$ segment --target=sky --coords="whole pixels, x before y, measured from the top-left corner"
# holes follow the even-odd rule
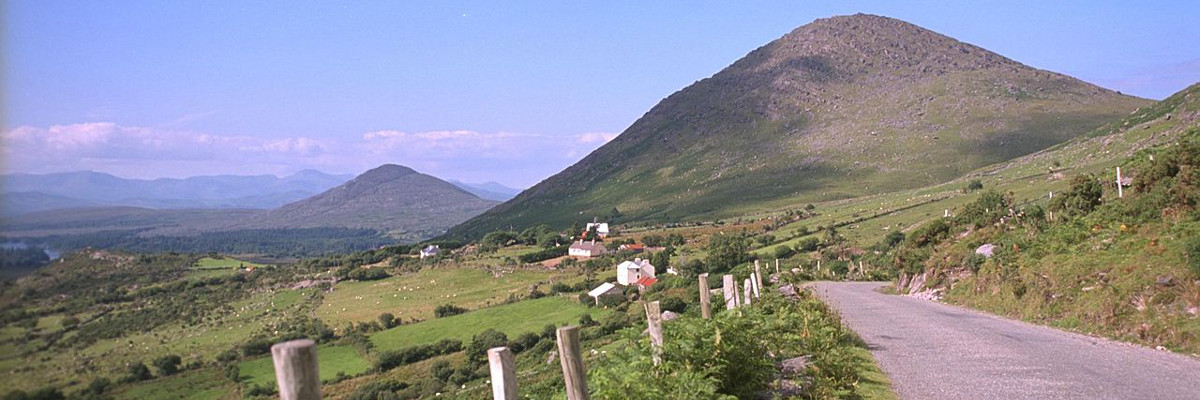
[[[398,163],[446,179],[528,187],[566,167],[613,138],[663,98],[724,68],[750,51],[814,19],[861,12],[899,18],[1028,64],[1138,96],[1157,100],[1200,80],[1200,3],[1192,1],[1126,2],[1068,1],[836,1],[687,2],[481,1],[121,1],[6,0],[2,2],[2,172],[39,173],[92,170],[135,179],[223,174],[289,174],[308,168],[333,173],[359,173],[384,163]]]

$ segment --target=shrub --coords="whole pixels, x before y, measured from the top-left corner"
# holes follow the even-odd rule
[[[488,349],[496,347],[508,346],[508,337],[503,333],[490,328],[478,334],[473,336],[472,341],[466,346],[466,355],[469,361],[475,363],[482,362],[486,363],[486,353]]]
[[[683,313],[687,307],[687,303],[682,299],[675,297],[667,297],[660,301],[661,311],[671,311],[677,313]]]
[[[777,246],[774,252],[774,257],[778,259],[785,259],[790,257],[796,253],[795,249],[785,244]]]
[[[392,351],[387,351],[380,353],[376,360],[375,365],[376,370],[381,372],[390,370],[397,367],[421,361],[434,357],[455,352],[462,350],[462,342],[457,340],[448,339],[444,339],[434,344],[412,346]]]
[[[597,323],[590,314],[583,314],[580,318],[580,325],[585,327],[590,326],[596,325]]]
[[[440,360],[433,364],[430,369],[430,375],[439,380],[444,382],[449,380],[450,376],[455,372],[448,361],[444,360]]]
[[[982,255],[973,253],[964,258],[964,266],[968,268],[972,273],[977,273],[982,265],[986,262],[986,257]]]
[[[817,250],[819,247],[820,242],[817,238],[813,237],[809,237],[799,241],[795,249],[798,251],[807,252],[811,252]]]
[[[990,225],[994,223],[1008,213],[1008,209],[1011,205],[1011,200],[998,192],[993,190],[989,190],[984,192],[974,201],[966,205],[963,211],[957,218],[958,221],[970,224],[977,228]]]
[[[385,329],[389,329],[396,326],[400,325],[400,322],[393,314],[384,312],[379,315],[378,319],[381,325]]]
[[[1101,203],[1102,191],[1102,185],[1093,174],[1075,176],[1072,180],[1069,190],[1057,196],[1051,201],[1050,208],[1053,211],[1068,215],[1082,215],[1090,213]]]
[[[436,307],[434,311],[435,317],[438,318],[446,317],[461,314],[470,311],[464,308],[449,304],[444,304]]]
[[[152,362],[158,371],[160,376],[169,376],[174,374],[179,371],[179,367],[182,361],[180,356],[176,355],[168,355],[157,358]]]
[[[882,242],[886,248],[890,248],[894,247],[902,242],[905,238],[904,232],[896,231],[892,231],[887,235],[886,235]]]
[[[749,241],[744,235],[738,234],[723,235],[719,234],[711,237],[710,242],[707,248],[708,252],[708,257],[705,261],[709,268],[709,272],[720,273],[728,271],[747,260],[748,256]]]
[[[347,278],[362,281],[367,281],[384,279],[390,276],[388,273],[381,268],[360,268],[362,267],[354,269],[347,274]]]
[[[127,374],[122,380],[126,382],[134,382],[148,380],[153,377],[148,367],[144,363],[138,362],[130,365],[127,369]]]
[[[519,353],[532,348],[538,344],[542,339],[539,335],[531,332],[527,332],[520,335],[511,341],[507,346],[515,353]]]
[[[978,190],[983,189],[984,186],[980,180],[972,180],[965,186],[964,192],[970,192]]]
[[[915,229],[908,235],[908,239],[911,244],[916,247],[922,247],[936,243],[949,235],[950,225],[944,219],[938,218]]]

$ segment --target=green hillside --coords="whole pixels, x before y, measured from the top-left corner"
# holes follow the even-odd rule
[[[573,221],[609,216],[614,206],[622,216],[620,222],[697,220],[731,215],[732,208],[789,198],[812,202],[825,201],[920,187],[945,181],[984,166],[1037,151],[1082,135],[1149,102],[1054,73],[1035,69],[990,52],[896,19],[861,14],[817,20],[757,49],[710,78],[704,79],[664,99],[615,139],[572,166],[529,189],[517,197],[449,231],[452,236],[475,237],[501,226],[566,225]]]
[[[996,169],[995,174],[1025,176],[1019,180],[996,186],[999,191],[975,195],[949,219],[932,218],[919,227],[907,231],[908,239],[879,258],[900,268],[899,288],[906,292],[931,290],[944,291],[946,300],[1000,314],[1069,329],[1194,354],[1200,351],[1200,239],[1200,175],[1200,83],[1150,107],[1145,107],[1083,139]],[[1047,176],[1027,175],[1020,170],[1050,159],[1076,167]],[[1023,186],[1055,190],[1053,200],[1047,195],[1028,197],[1015,190]],[[1119,166],[1130,182],[1119,196],[1115,181],[1115,170]],[[976,250],[987,243],[995,246],[992,257],[975,255]]]

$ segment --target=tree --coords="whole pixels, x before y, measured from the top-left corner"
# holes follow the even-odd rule
[[[964,192],[970,192],[982,189],[985,187],[980,180],[972,180],[965,186]]]
[[[1073,215],[1081,215],[1089,213],[1100,205],[1103,189],[1101,184],[1094,175],[1077,175],[1072,179],[1070,189],[1066,192],[1055,197],[1052,201],[1050,207],[1052,211]]]
[[[148,380],[153,377],[148,367],[144,363],[138,362],[130,365],[127,370],[127,375],[125,380],[132,382]]]
[[[443,304],[435,307],[434,313],[436,318],[448,317],[454,315],[461,314],[468,311],[467,309],[453,305],[449,304]]]
[[[706,264],[708,265],[709,272],[714,272],[719,273],[728,271],[747,260],[747,253],[749,246],[749,240],[743,235],[713,235],[707,248],[709,253]]]
[[[480,241],[481,246],[492,249],[503,247],[507,246],[513,242],[517,241],[518,237],[515,233],[499,230],[488,233]]]
[[[225,367],[225,377],[232,382],[237,383],[241,383],[241,378],[240,369],[237,364],[230,364]]]
[[[670,259],[674,251],[673,247],[669,247],[664,250],[656,252],[651,255],[650,260],[651,264],[655,266],[655,275],[665,273],[671,264]]]
[[[399,325],[399,321],[395,317],[393,314],[384,312],[379,315],[378,319],[383,328],[388,329]]]
[[[506,346],[508,343],[508,337],[503,333],[490,328],[478,334],[473,336],[472,341],[466,346],[466,355],[469,361],[475,363],[486,362],[486,353],[488,349],[496,347]]]
[[[176,355],[167,355],[158,358],[153,361],[154,366],[158,371],[160,376],[169,376],[179,372],[179,367],[182,361],[180,356]]]

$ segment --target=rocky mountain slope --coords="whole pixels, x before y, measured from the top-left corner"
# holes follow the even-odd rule
[[[1110,91],[1064,75],[1032,68],[991,52],[899,20],[860,14],[816,20],[754,51],[718,73],[667,97],[615,139],[574,165],[536,185],[510,201],[451,230],[452,236],[474,237],[501,226],[562,225],[609,214],[615,206],[627,221],[670,221],[733,215],[781,200],[821,201],[919,187],[948,180],[980,167],[1038,151],[1086,133],[1150,102]]]

